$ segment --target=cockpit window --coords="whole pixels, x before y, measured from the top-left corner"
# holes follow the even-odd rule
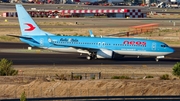
[[[166,44],[162,44],[164,45],[161,45],[161,47],[170,47]]]

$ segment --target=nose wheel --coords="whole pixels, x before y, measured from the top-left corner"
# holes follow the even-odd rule
[[[159,60],[158,58],[155,59],[157,63]]]
[[[165,56],[158,56],[157,55],[156,60],[158,63],[159,59],[165,58]]]

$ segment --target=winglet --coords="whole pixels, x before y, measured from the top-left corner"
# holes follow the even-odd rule
[[[94,37],[94,35],[92,31],[93,30],[89,30],[90,37]]]

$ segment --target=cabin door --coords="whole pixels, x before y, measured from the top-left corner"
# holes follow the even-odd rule
[[[98,42],[98,47],[100,48],[104,48],[106,43],[104,42]]]
[[[44,39],[42,38],[40,38],[40,47],[43,47],[44,45]]]
[[[152,50],[154,50],[155,52],[156,48],[156,43],[153,42],[152,45]]]

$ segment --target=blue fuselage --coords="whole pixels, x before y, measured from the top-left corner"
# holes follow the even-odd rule
[[[71,47],[75,47],[76,49],[80,48],[91,49],[105,49],[114,51],[114,52],[126,55],[131,52],[133,53],[129,55],[133,55],[136,51],[136,53],[141,53],[142,51],[142,54],[138,54],[142,56],[144,52],[147,55],[151,55],[156,56],[161,55],[165,55],[173,52],[175,51],[164,43],[159,41],[153,40],[140,39],[132,38],[112,38],[90,37],[72,36],[35,36],[34,35],[33,40],[23,39],[20,40],[31,45],[32,46],[43,48],[54,49],[61,51],[61,48],[65,49],[65,48],[69,49]],[[158,53],[160,54],[157,54]]]

